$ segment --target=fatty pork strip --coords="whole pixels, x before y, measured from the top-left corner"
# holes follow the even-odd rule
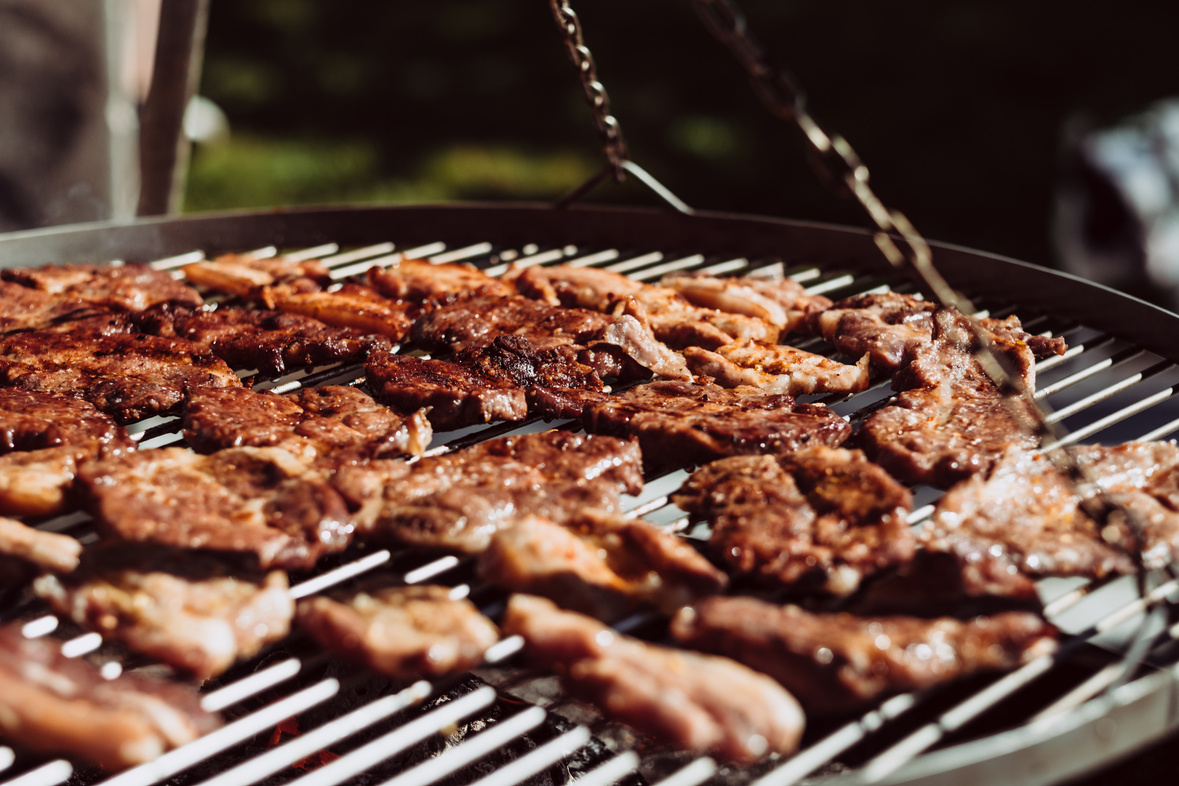
[[[281,571],[262,572],[245,566],[235,568],[222,556],[199,551],[116,541],[86,549],[79,568],[70,575],[43,575],[34,582],[34,592],[60,613],[107,638],[122,641],[134,651],[158,659],[203,681],[220,674],[239,659],[254,656],[266,643],[278,640],[288,634],[294,611],[286,574]]]
[[[388,298],[407,301],[427,307],[449,303],[455,300],[475,296],[504,297],[518,294],[510,283],[488,275],[474,266],[466,263],[432,263],[426,260],[404,259],[386,268],[375,266],[366,272],[367,284]]]
[[[888,567],[911,561],[917,543],[906,518],[913,504],[910,492],[877,465],[867,461],[860,451],[814,446],[781,456],[737,456],[714,461],[697,470],[671,498],[676,505],[711,522],[711,549],[737,574],[752,576],[764,582],[817,587],[837,595],[847,595],[856,590],[864,579]]]
[[[847,365],[826,357],[782,344],[773,344],[752,340],[744,340],[719,347],[714,351],[692,346],[683,350],[683,355],[691,371],[699,377],[709,377],[717,384],[729,388],[748,386],[773,394],[799,395],[817,393],[856,393],[867,389],[870,385],[869,354],[854,365]]]
[[[396,460],[377,460],[339,468],[330,480],[354,508],[357,534],[376,542],[390,542],[446,549],[473,554],[485,551],[494,533],[532,513],[561,522],[586,509],[620,512],[622,492],[636,493],[642,488],[641,461],[637,445],[623,440],[553,431],[491,440],[448,454],[423,458],[413,463]]]
[[[1077,484],[1057,470],[1045,455],[1011,449],[988,473],[975,476],[951,488],[938,503],[930,520],[923,527],[919,537],[925,550],[953,554],[961,568],[964,590],[973,595],[1033,596],[1036,577],[1080,575],[1097,579],[1112,573],[1131,573],[1134,569],[1133,553],[1138,548],[1147,569],[1163,568],[1179,558],[1179,515],[1174,502],[1179,492],[1179,449],[1174,442],[1150,442],[1108,446],[1090,445],[1066,448],[1083,473],[1097,485]],[[1101,525],[1082,506],[1083,499],[1093,504],[1099,488],[1115,508],[1108,521]]]
[[[809,445],[838,446],[852,434],[848,421],[822,404],[797,403],[792,396],[765,393],[753,387],[723,388],[710,383],[702,384],[673,381],[657,381],[635,386],[614,395],[584,394],[582,421],[586,432],[638,439],[648,469],[688,467],[732,455],[789,453]]]
[[[233,447],[278,447],[290,452],[307,464],[334,464],[341,461],[421,455],[432,440],[432,428],[421,411],[403,416],[378,403],[361,390],[347,386],[326,385],[280,395],[272,392],[257,392],[247,388],[204,388],[191,393],[183,411],[183,433],[187,442],[196,452],[207,453]]]
[[[343,657],[395,678],[407,680],[424,677],[437,677],[469,670],[481,664],[486,651],[500,639],[497,627],[466,598],[453,598],[451,589],[439,586],[408,586],[365,589],[340,598],[316,597],[300,601],[297,611],[297,626],[312,635],[322,646]]]
[[[509,297],[473,296],[437,307],[416,321],[412,333],[414,344],[429,351],[461,350],[467,346],[505,334],[523,335],[548,347],[560,342],[576,346],[578,361],[594,370],[601,378],[638,379],[654,374],[675,379],[691,378],[682,358],[658,340],[647,326],[631,315],[614,316],[587,309],[556,306],[520,296]]]
[[[11,268],[0,271],[3,279],[47,294],[64,303],[77,303],[116,312],[136,313],[161,303],[175,303],[197,308],[203,304],[203,299],[195,289],[175,279],[168,273],[156,270],[146,264],[128,263],[113,265],[54,265],[32,268]]]
[[[58,572],[70,572],[78,566],[82,549],[81,544],[71,536],[40,530],[13,519],[0,516],[0,554],[19,558],[42,569]]]
[[[241,387],[240,380],[224,361],[193,343],[177,338],[165,338],[125,332],[109,333],[89,329],[57,332],[38,331],[13,334],[0,338],[0,386],[83,399],[122,424],[176,411],[189,392],[199,387]]]
[[[222,450],[206,456],[180,448],[153,449],[86,464],[79,475],[86,503],[101,530],[115,537],[183,548],[218,550],[253,555],[262,568],[310,569],[322,555],[343,550],[351,540],[354,525],[344,499],[294,455],[279,448],[240,447]]]
[[[316,319],[296,314],[227,306],[196,308],[164,304],[137,315],[135,320],[141,331],[154,335],[183,338],[213,353],[237,369],[256,369],[265,376],[277,377],[299,368],[361,361],[371,350],[392,348],[391,340],[384,335],[365,333],[351,328],[330,326]]]
[[[18,624],[0,627],[0,732],[6,741],[37,753],[93,762],[112,772],[147,762],[218,728],[221,719],[200,708],[200,694],[189,686],[137,673],[125,673],[110,680],[84,658],[67,658],[60,652],[60,644],[48,639],[25,639]]]
[[[827,340],[844,356],[858,358],[868,354],[873,369],[889,375],[902,366],[909,351],[925,345],[931,340],[933,313],[937,308],[937,304],[906,294],[890,292],[859,295],[836,302],[825,310],[809,315],[806,326],[808,331]]]
[[[728,579],[685,540],[646,521],[585,510],[560,523],[538,516],[527,515],[521,520],[496,532],[478,562],[479,577],[502,588],[551,598],[561,606],[608,621],[614,620],[646,603],[666,613],[724,589]]]
[[[677,350],[692,346],[714,349],[737,340],[752,339],[774,343],[781,332],[779,327],[759,318],[695,305],[675,290],[640,282],[618,273],[597,268],[560,265],[551,267],[531,266],[509,276],[521,293],[554,306],[588,309],[608,314],[630,314],[649,327],[657,339]]]
[[[774,268],[777,274],[766,274],[763,270],[747,276],[714,276],[709,274],[677,272],[665,275],[659,285],[673,290],[695,305],[759,319],[774,325],[780,329],[782,335],[798,331],[810,316],[831,307],[832,301],[824,296],[808,294],[802,284],[781,274],[780,268]]]
[[[409,305],[385,298],[373,289],[355,283],[345,283],[339,289],[313,290],[292,284],[283,284],[262,288],[261,299],[267,308],[311,318],[335,327],[352,329],[362,334],[379,334],[394,342],[400,342],[408,335],[413,322]]]
[[[308,287],[315,290],[322,289],[331,283],[330,271],[318,260],[292,260],[284,256],[262,258],[249,254],[225,254],[213,260],[204,260],[186,265],[180,269],[186,280],[199,287],[217,292],[236,296],[244,300],[257,300],[265,287],[286,284]]]
[[[815,614],[793,605],[777,605],[750,597],[717,597],[681,609],[671,624],[672,635],[683,645],[733,658],[777,680],[799,699],[809,714],[837,714],[861,708],[882,695],[931,687],[980,671],[1010,670],[1056,649],[1056,630],[1037,615],[1029,612],[1006,612],[962,621],[947,617],[932,619],[899,616],[861,617],[846,613]]]
[[[797,749],[806,722],[798,702],[775,681],[730,659],[659,646],[617,633],[589,616],[561,610],[548,600],[525,595],[510,597],[502,624],[505,635],[522,635],[528,659],[544,668],[558,671],[567,690],[575,697],[593,703],[603,714],[665,744],[696,753],[710,753],[728,760],[749,763],[771,753],[789,754]]]
[[[65,511],[72,506],[71,492],[79,465],[84,462],[133,450],[135,445],[123,428],[86,401],[16,388],[0,389],[0,514],[32,516],[54,515]]]
[[[1032,450],[1039,444],[1034,406],[1018,394],[1001,391],[989,378],[976,356],[976,340],[960,313],[941,309],[934,314],[935,331],[932,340],[918,350],[893,380],[893,387],[901,392],[885,407],[868,416],[857,435],[857,444],[901,481],[945,488],[976,473],[986,471],[1010,445]],[[1030,388],[1034,387],[1035,355],[1029,343],[1010,331],[990,332],[989,341],[999,358]]]

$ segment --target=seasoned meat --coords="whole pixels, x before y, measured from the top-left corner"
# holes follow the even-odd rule
[[[485,580],[510,590],[549,597],[561,606],[607,620],[614,620],[643,602],[668,613],[703,596],[722,591],[727,578],[684,540],[646,521],[585,510],[560,524],[538,516],[526,516],[515,524],[496,531],[479,562],[479,575]]]
[[[870,382],[868,354],[855,365],[845,365],[829,358],[784,345],[755,341],[741,341],[719,347],[714,351],[691,347],[684,350],[683,354],[693,374],[712,378],[719,385],[729,388],[745,385],[760,389],[766,393],[796,395],[815,393],[853,393],[867,390]]]
[[[324,554],[343,550],[351,539],[353,524],[343,498],[294,456],[283,449],[242,447],[223,450],[204,457],[176,447],[150,450],[86,464],[79,474],[91,512],[102,529],[125,540],[144,541],[186,548],[199,548],[253,554],[262,567],[309,568]]]
[[[184,437],[195,450],[204,454],[231,447],[278,447],[293,453],[308,463],[344,452],[348,460],[422,454],[432,438],[431,426],[420,411],[404,417],[379,404],[361,390],[346,386],[321,386],[283,395],[240,388],[204,388],[193,392],[185,405],[183,419]]]
[[[709,463],[692,474],[671,500],[681,508],[712,523],[711,547],[736,572],[787,584],[815,584],[832,593],[846,595],[857,589],[863,579],[882,569],[912,560],[916,542],[906,518],[912,506],[911,493],[858,451],[814,446],[783,456],[736,456]]]
[[[145,264],[128,263],[119,265],[53,265],[36,268],[13,268],[0,271],[4,279],[50,294],[62,302],[73,301],[115,311],[138,312],[157,304],[170,302],[198,307],[204,302],[197,291],[172,277],[169,273],[156,270]]]
[[[197,286],[246,299],[258,299],[264,287],[280,284],[300,285],[314,289],[321,289],[331,283],[330,272],[319,260],[293,261],[285,257],[260,258],[249,254],[225,254],[214,259],[188,264],[181,268],[186,279]]]
[[[437,305],[472,296],[508,297],[517,294],[515,288],[511,284],[488,275],[469,263],[433,263],[423,260],[405,259],[392,266],[385,268],[374,266],[367,271],[367,280],[370,286],[387,297],[419,304]]]
[[[399,679],[435,677],[468,670],[481,664],[485,651],[500,638],[496,626],[467,599],[454,599],[449,588],[438,586],[407,586],[363,590],[340,600],[324,597],[310,598],[299,603],[297,621],[298,627],[309,632],[324,647],[342,656]]]
[[[0,553],[22,559],[46,570],[65,573],[73,570],[78,566],[82,547],[76,539],[69,536],[37,529],[15,520],[0,516]]]
[[[937,305],[910,295],[892,292],[860,295],[836,302],[827,309],[810,315],[807,320],[807,327],[809,331],[830,341],[840,353],[857,359],[868,353],[872,367],[888,374],[900,368],[909,350],[921,347],[931,341],[933,312],[937,309]]]
[[[0,385],[84,399],[122,424],[176,410],[188,392],[202,386],[240,387],[240,380],[220,358],[183,339],[171,339],[139,334],[101,334],[88,330],[64,332],[33,332],[13,334],[0,338]]]
[[[752,762],[769,753],[791,753],[797,748],[806,721],[796,700],[774,681],[726,658],[697,654],[650,644],[615,632],[591,618],[559,609],[548,600],[517,594],[510,599],[502,622],[505,634],[523,636],[526,652],[532,661],[560,672],[567,690],[576,697],[593,703],[606,715],[666,744],[697,753],[710,753],[731,761]]]
[[[298,314],[224,306],[199,308],[179,307],[168,304],[155,307],[137,316],[136,322],[144,332],[158,336],[183,338],[215,354],[232,367],[242,369],[258,369],[263,375],[280,376],[294,369],[337,363],[358,362],[374,349],[390,349],[391,343],[387,336],[363,333],[351,328],[330,326],[316,319]]]
[[[101,307],[81,300],[64,299],[56,295],[37,289],[30,288],[14,282],[0,280],[0,335],[20,330],[36,330],[47,329],[53,325],[110,313]]]
[[[792,605],[776,605],[750,597],[712,597],[680,610],[670,626],[675,639],[688,646],[733,658],[773,678],[797,696],[808,713],[840,713],[856,709],[884,694],[925,688],[983,670],[1011,670],[1032,659],[1055,651],[1056,631],[1039,616],[1028,612],[1008,612],[961,621],[952,618],[924,619],[909,617],[859,617],[848,613],[814,614]]]
[[[766,393],[749,387],[729,389],[710,384],[699,384],[671,381],[658,381],[633,387],[585,406],[582,419],[587,432],[637,438],[649,467],[671,468],[691,466],[730,455],[767,453],[774,454],[788,453],[811,444],[839,445],[851,434],[851,428],[847,421],[821,404],[799,404],[790,396]]]
[[[778,327],[784,335],[799,329],[810,316],[831,306],[832,301],[821,295],[809,295],[800,283],[788,277],[749,276],[719,277],[701,273],[678,273],[665,274],[659,285],[673,290],[695,305],[760,319]]]
[[[25,639],[18,624],[0,627],[0,730],[6,740],[31,751],[89,761],[113,771],[148,762],[217,728],[221,719],[201,709],[199,694],[191,687],[137,673],[125,673],[109,681],[85,659],[63,657],[58,643],[45,639]]]
[[[232,570],[227,559],[204,552],[117,541],[87,549],[78,570],[67,576],[45,575],[35,581],[33,590],[57,610],[84,627],[127,644],[133,650],[158,659],[203,681],[220,674],[240,658],[252,657],[266,644],[286,636],[295,610],[286,575],[280,571]]]
[[[344,284],[339,290],[323,291],[310,291],[291,285],[281,285],[263,288],[262,297],[265,305],[278,311],[305,316],[333,326],[355,330],[360,334],[379,334],[397,343],[408,335],[412,322],[409,313],[409,306],[383,297],[372,289],[355,284]]]
[[[594,390],[601,390],[604,386],[599,376],[593,369],[579,361],[577,348],[569,344],[534,341],[524,335],[499,335],[489,340],[475,342],[456,354],[455,361],[491,380],[522,388],[537,386]]]

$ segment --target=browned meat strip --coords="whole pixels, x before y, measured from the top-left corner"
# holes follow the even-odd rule
[[[343,499],[293,455],[280,448],[230,448],[204,457],[179,448],[165,448],[139,452],[87,464],[79,474],[91,511],[102,529],[126,540],[145,541],[185,548],[197,548],[254,554],[262,567],[310,568],[321,555],[342,550],[351,539],[353,524]]]
[[[828,714],[853,710],[883,694],[925,688],[983,670],[1009,670],[1056,649],[1056,631],[1039,616],[1028,612],[1008,612],[963,622],[952,618],[924,619],[909,617],[858,617],[847,613],[814,614],[792,605],[779,606],[749,597],[713,597],[681,610],[672,623],[672,634],[683,644],[735,659],[776,679],[798,697],[808,712]]]
[[[352,329],[361,334],[380,334],[395,342],[402,341],[409,333],[412,321],[409,315],[410,306],[383,297],[372,289],[354,284],[345,284],[341,289],[333,291],[310,291],[291,285],[282,285],[263,288],[262,299],[267,307],[283,312],[305,316],[333,326]]]
[[[518,594],[510,598],[503,622],[504,633],[522,635],[529,658],[545,667],[558,670],[569,693],[596,705],[604,714],[662,742],[696,753],[712,753],[728,760],[750,762],[770,753],[791,753],[797,748],[806,721],[796,700],[774,681],[729,659],[666,648],[621,635],[589,617],[560,610],[548,600]]]
[[[110,313],[103,308],[84,301],[65,299],[53,294],[12,282],[0,280],[0,334],[23,330],[36,330],[47,329],[53,325]]]
[[[454,361],[475,371],[488,379],[522,388],[537,386],[594,390],[602,390],[603,384],[598,374],[591,368],[578,360],[578,350],[571,344],[534,341],[524,335],[499,335],[489,340],[475,342],[456,354]]]
[[[240,388],[205,388],[192,392],[185,406],[183,420],[184,436],[197,452],[208,453],[231,447],[279,447],[296,455],[308,463],[334,456],[342,451],[348,460],[419,455],[427,448],[432,438],[430,424],[420,411],[404,417],[379,404],[361,390],[346,386],[321,386],[283,395]]]
[[[0,516],[0,553],[21,558],[44,569],[63,573],[74,570],[78,565],[81,552],[81,545],[74,537],[36,529],[18,521]]]
[[[511,284],[488,275],[472,265],[465,263],[449,263],[437,264],[422,260],[405,259],[388,268],[372,267],[367,272],[368,283],[386,297],[415,303],[437,305],[472,296],[508,297],[518,293]]]
[[[0,338],[0,385],[85,399],[120,423],[127,423],[153,415],[169,413],[178,408],[188,392],[201,386],[240,387],[240,380],[220,358],[187,341],[126,333],[104,335],[93,331],[83,330],[66,332],[33,332],[14,334]]]
[[[660,284],[677,292],[695,305],[756,318],[777,326],[785,334],[799,329],[811,315],[831,307],[831,300],[821,295],[809,295],[801,284],[791,278],[762,276],[719,277],[700,273],[672,273],[663,277]]]
[[[817,585],[830,592],[844,596],[857,589],[863,579],[884,568],[909,561],[915,552],[915,539],[906,519],[912,505],[911,493],[858,451],[814,446],[783,456],[736,456],[712,462],[693,473],[671,500],[685,510],[712,522],[711,546],[735,571],[775,582]]]
[[[319,289],[330,284],[330,271],[318,260],[293,261],[285,257],[260,258],[247,254],[227,254],[216,258],[186,265],[181,269],[186,279],[198,286],[247,299],[255,299],[260,296],[263,288],[279,284],[300,282],[312,289]]]
[[[774,454],[788,453],[811,444],[839,445],[851,434],[851,428],[847,421],[821,404],[799,404],[791,396],[770,394],[748,387],[729,389],[710,384],[697,384],[672,381],[659,381],[632,387],[620,393],[587,404],[582,417],[587,432],[638,438],[645,460],[650,468],[670,468],[690,466],[730,455],[767,453]]]
[[[138,312],[157,304],[171,302],[197,307],[204,302],[197,291],[172,277],[169,273],[156,270],[147,265],[129,263],[109,266],[77,265],[63,266],[54,265],[36,268],[12,268],[0,272],[4,279],[53,295],[61,301],[74,301],[116,311]]]
[[[223,557],[190,550],[118,542],[86,550],[79,570],[64,578],[48,574],[34,581],[34,591],[57,610],[87,628],[123,642],[137,652],[157,658],[203,681],[219,674],[239,659],[254,656],[266,643],[278,640],[288,634],[294,609],[285,573],[276,570],[264,575],[248,568],[234,571]]]
[[[298,607],[297,625],[312,634],[326,649],[399,679],[440,676],[468,670],[482,663],[484,652],[500,638],[496,626],[467,599],[454,599],[449,588],[437,586],[409,586],[365,590],[341,600],[319,597],[301,601]]]
[[[703,596],[722,591],[727,578],[684,540],[644,520],[586,511],[561,523],[532,515],[497,531],[479,561],[480,577],[509,590],[546,596],[564,607],[613,621],[643,602],[668,613]]]
[[[743,341],[722,346],[713,351],[692,347],[683,350],[684,357],[694,375],[711,377],[719,385],[730,388],[744,385],[758,388],[767,393],[794,395],[817,393],[853,393],[866,390],[870,382],[868,354],[855,365],[845,365],[829,358],[784,345],[755,341]]]
[[[200,695],[191,687],[137,673],[126,673],[110,681],[84,658],[67,658],[60,653],[60,644],[44,639],[25,639],[18,624],[0,627],[0,729],[6,740],[38,753],[66,756],[95,763],[109,770],[118,770],[150,761],[219,727],[220,719],[200,708]]]
[[[237,369],[257,369],[265,375],[280,376],[296,368],[360,361],[373,349],[389,349],[392,343],[386,336],[362,333],[350,328],[329,326],[318,320],[297,314],[222,306],[215,309],[180,307],[169,305],[155,307],[137,316],[136,322],[144,332],[159,336],[184,338],[213,353]]]

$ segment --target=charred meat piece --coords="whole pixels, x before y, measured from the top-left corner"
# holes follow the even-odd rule
[[[847,365],[823,356],[785,345],[754,341],[744,341],[722,346],[713,351],[692,347],[683,350],[684,357],[694,375],[711,377],[719,385],[730,388],[746,385],[760,389],[767,393],[797,395],[816,393],[853,393],[866,390],[870,385],[869,356],[865,355],[856,365]]]
[[[523,335],[499,335],[487,341],[475,342],[456,354],[454,361],[475,371],[489,379],[522,388],[537,386],[594,390],[602,390],[603,384],[596,371],[579,361],[577,349],[571,344],[535,342]]]
[[[1179,449],[1172,441],[1068,448],[1086,477],[1092,477],[1111,503],[1126,510],[1115,511],[1103,527],[1082,508],[1082,500],[1097,494],[1092,486],[1081,492],[1067,476],[1061,474],[1044,455],[1011,449],[986,476],[980,474],[951,488],[943,497],[919,536],[925,550],[953,554],[961,567],[964,590],[973,595],[1030,596],[1034,591],[1033,580],[1041,576],[1078,575],[1098,578],[1111,573],[1132,573],[1135,565],[1130,555],[1135,547],[1134,529],[1141,533],[1143,562],[1150,568],[1160,568],[1179,558],[1179,518],[1174,504],[1179,486]]]
[[[468,670],[480,664],[487,649],[499,640],[499,631],[469,600],[453,598],[450,588],[438,586],[384,587],[362,591],[340,600],[320,596],[302,601],[298,605],[297,625],[307,631],[326,648],[342,656],[399,679],[440,676]]]
[[[37,529],[15,520],[0,516],[0,553],[22,559],[46,570],[67,573],[78,567],[81,551],[81,544],[74,538],[69,536]]]
[[[161,448],[85,464],[79,475],[92,513],[102,530],[124,539],[172,546],[254,554],[261,567],[310,568],[321,555],[342,550],[352,538],[353,524],[343,498],[295,457],[281,448],[229,448],[204,457],[179,448]]]
[[[117,541],[86,550],[78,570],[67,576],[44,575],[34,582],[34,591],[57,610],[84,627],[127,644],[132,650],[161,660],[203,681],[219,674],[239,659],[253,656],[267,643],[281,639],[289,632],[294,609],[285,573],[276,570],[264,575],[255,569],[232,570],[228,560],[205,552]]]
[[[672,273],[663,277],[660,282],[661,286],[674,290],[695,305],[731,313],[741,314],[768,322],[779,328],[783,335],[799,329],[811,315],[830,307],[833,301],[821,295],[810,295],[800,283],[788,277],[751,275],[747,276],[719,277],[701,273]]]
[[[128,263],[120,265],[98,266],[91,265],[49,266],[34,268],[16,268],[4,270],[0,275],[5,279],[49,294],[64,302],[78,302],[115,311],[138,312],[157,304],[171,302],[199,308],[203,300],[197,291],[172,277],[168,272],[156,270],[145,264]]]
[[[308,463],[344,452],[348,460],[420,455],[432,440],[432,429],[420,411],[405,418],[375,401],[361,390],[346,386],[321,386],[282,395],[243,388],[204,388],[193,392],[184,407],[183,424],[185,439],[197,452],[208,453],[231,447],[279,447],[292,453]]]
[[[832,714],[856,709],[884,694],[925,688],[980,671],[1012,669],[1056,649],[1055,629],[1031,612],[1008,612],[961,621],[952,618],[924,619],[909,617],[859,617],[846,613],[814,614],[792,605],[779,606],[750,597],[713,597],[681,610],[672,623],[672,633],[682,644],[737,660],[773,678],[797,696],[808,712]]]
[[[316,319],[297,314],[224,306],[214,308],[193,308],[162,305],[138,315],[136,321],[142,331],[157,336],[183,338],[213,353],[237,369],[256,369],[267,376],[280,376],[294,369],[327,364],[361,361],[373,349],[389,349],[392,343],[386,336],[362,333],[351,328],[330,326]]]
[[[369,285],[386,297],[426,305],[437,305],[451,302],[457,299],[474,296],[508,297],[518,294],[511,284],[488,275],[474,266],[466,263],[433,263],[423,260],[405,259],[387,268],[371,267],[366,274]]]
[[[837,446],[850,436],[851,428],[847,421],[823,405],[798,403],[790,396],[766,393],[749,387],[729,389],[710,384],[699,384],[671,381],[658,381],[634,387],[586,405],[582,418],[586,432],[638,438],[648,467],[674,468],[700,464],[729,455],[789,453],[809,445]]]
[[[219,727],[220,719],[200,708],[200,695],[191,687],[141,674],[127,673],[109,681],[84,658],[67,658],[60,653],[60,644],[44,639],[25,639],[19,624],[0,627],[0,731],[6,739],[34,752],[90,761],[112,771],[148,762]]]
[[[586,511],[561,523],[530,515],[513,525],[497,531],[479,561],[479,573],[482,579],[513,591],[549,597],[563,607],[612,621],[641,604],[648,604],[668,613],[703,596],[720,592],[727,583],[725,575],[710,564],[688,542],[644,520]]]
[[[711,546],[734,571],[774,582],[816,585],[834,594],[846,595],[857,589],[863,579],[884,568],[912,560],[916,540],[906,520],[913,503],[910,492],[857,451],[814,446],[783,456],[736,456],[715,461],[694,472],[671,500],[680,507],[712,523]]]
[[[344,284],[339,290],[323,291],[310,291],[290,285],[266,287],[261,295],[267,307],[283,312],[305,316],[336,327],[352,329],[363,335],[378,334],[398,343],[409,334],[412,320],[409,314],[410,306],[386,298],[370,288],[354,284]]]
[[[283,284],[290,284],[312,289],[321,289],[331,283],[330,271],[318,260],[292,260],[286,257],[261,258],[248,254],[226,254],[216,258],[186,265],[181,269],[186,279],[197,286],[249,300],[258,298],[265,287]]]
[[[569,693],[597,706],[604,714],[662,742],[695,753],[711,753],[732,761],[751,762],[771,753],[792,753],[798,746],[806,722],[797,701],[776,682],[729,659],[662,647],[619,634],[593,619],[577,613],[562,611],[549,601],[523,594],[510,598],[502,627],[507,635],[522,635],[529,658],[544,667],[558,670]]]
[[[63,332],[33,332],[14,334],[0,338],[0,386],[11,387],[84,399],[120,423],[127,423],[153,415],[170,413],[179,407],[188,392],[202,386],[240,387],[241,381],[220,358],[183,339],[170,339],[140,334],[120,334],[104,335],[91,330]]]

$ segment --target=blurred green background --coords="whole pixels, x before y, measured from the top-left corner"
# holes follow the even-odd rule
[[[545,0],[453,0],[436,3],[288,0],[213,1],[200,92],[227,112],[232,130],[228,141],[195,149],[186,194],[186,211],[301,204],[555,199],[602,167],[603,159],[588,109]],[[1052,265],[1051,222],[1065,135],[1087,125],[1104,125],[1179,91],[1173,39],[1179,29],[1179,4],[1151,2],[852,2],[848,0],[741,0],[755,34],[808,91],[810,111],[826,130],[845,136],[869,166],[877,193],[928,237]],[[763,109],[735,60],[707,33],[688,0],[583,0],[573,3],[634,159],[692,207],[863,225],[861,212],[826,191],[807,162],[802,137]],[[653,205],[656,199],[638,184],[606,184],[595,190],[589,201]]]

